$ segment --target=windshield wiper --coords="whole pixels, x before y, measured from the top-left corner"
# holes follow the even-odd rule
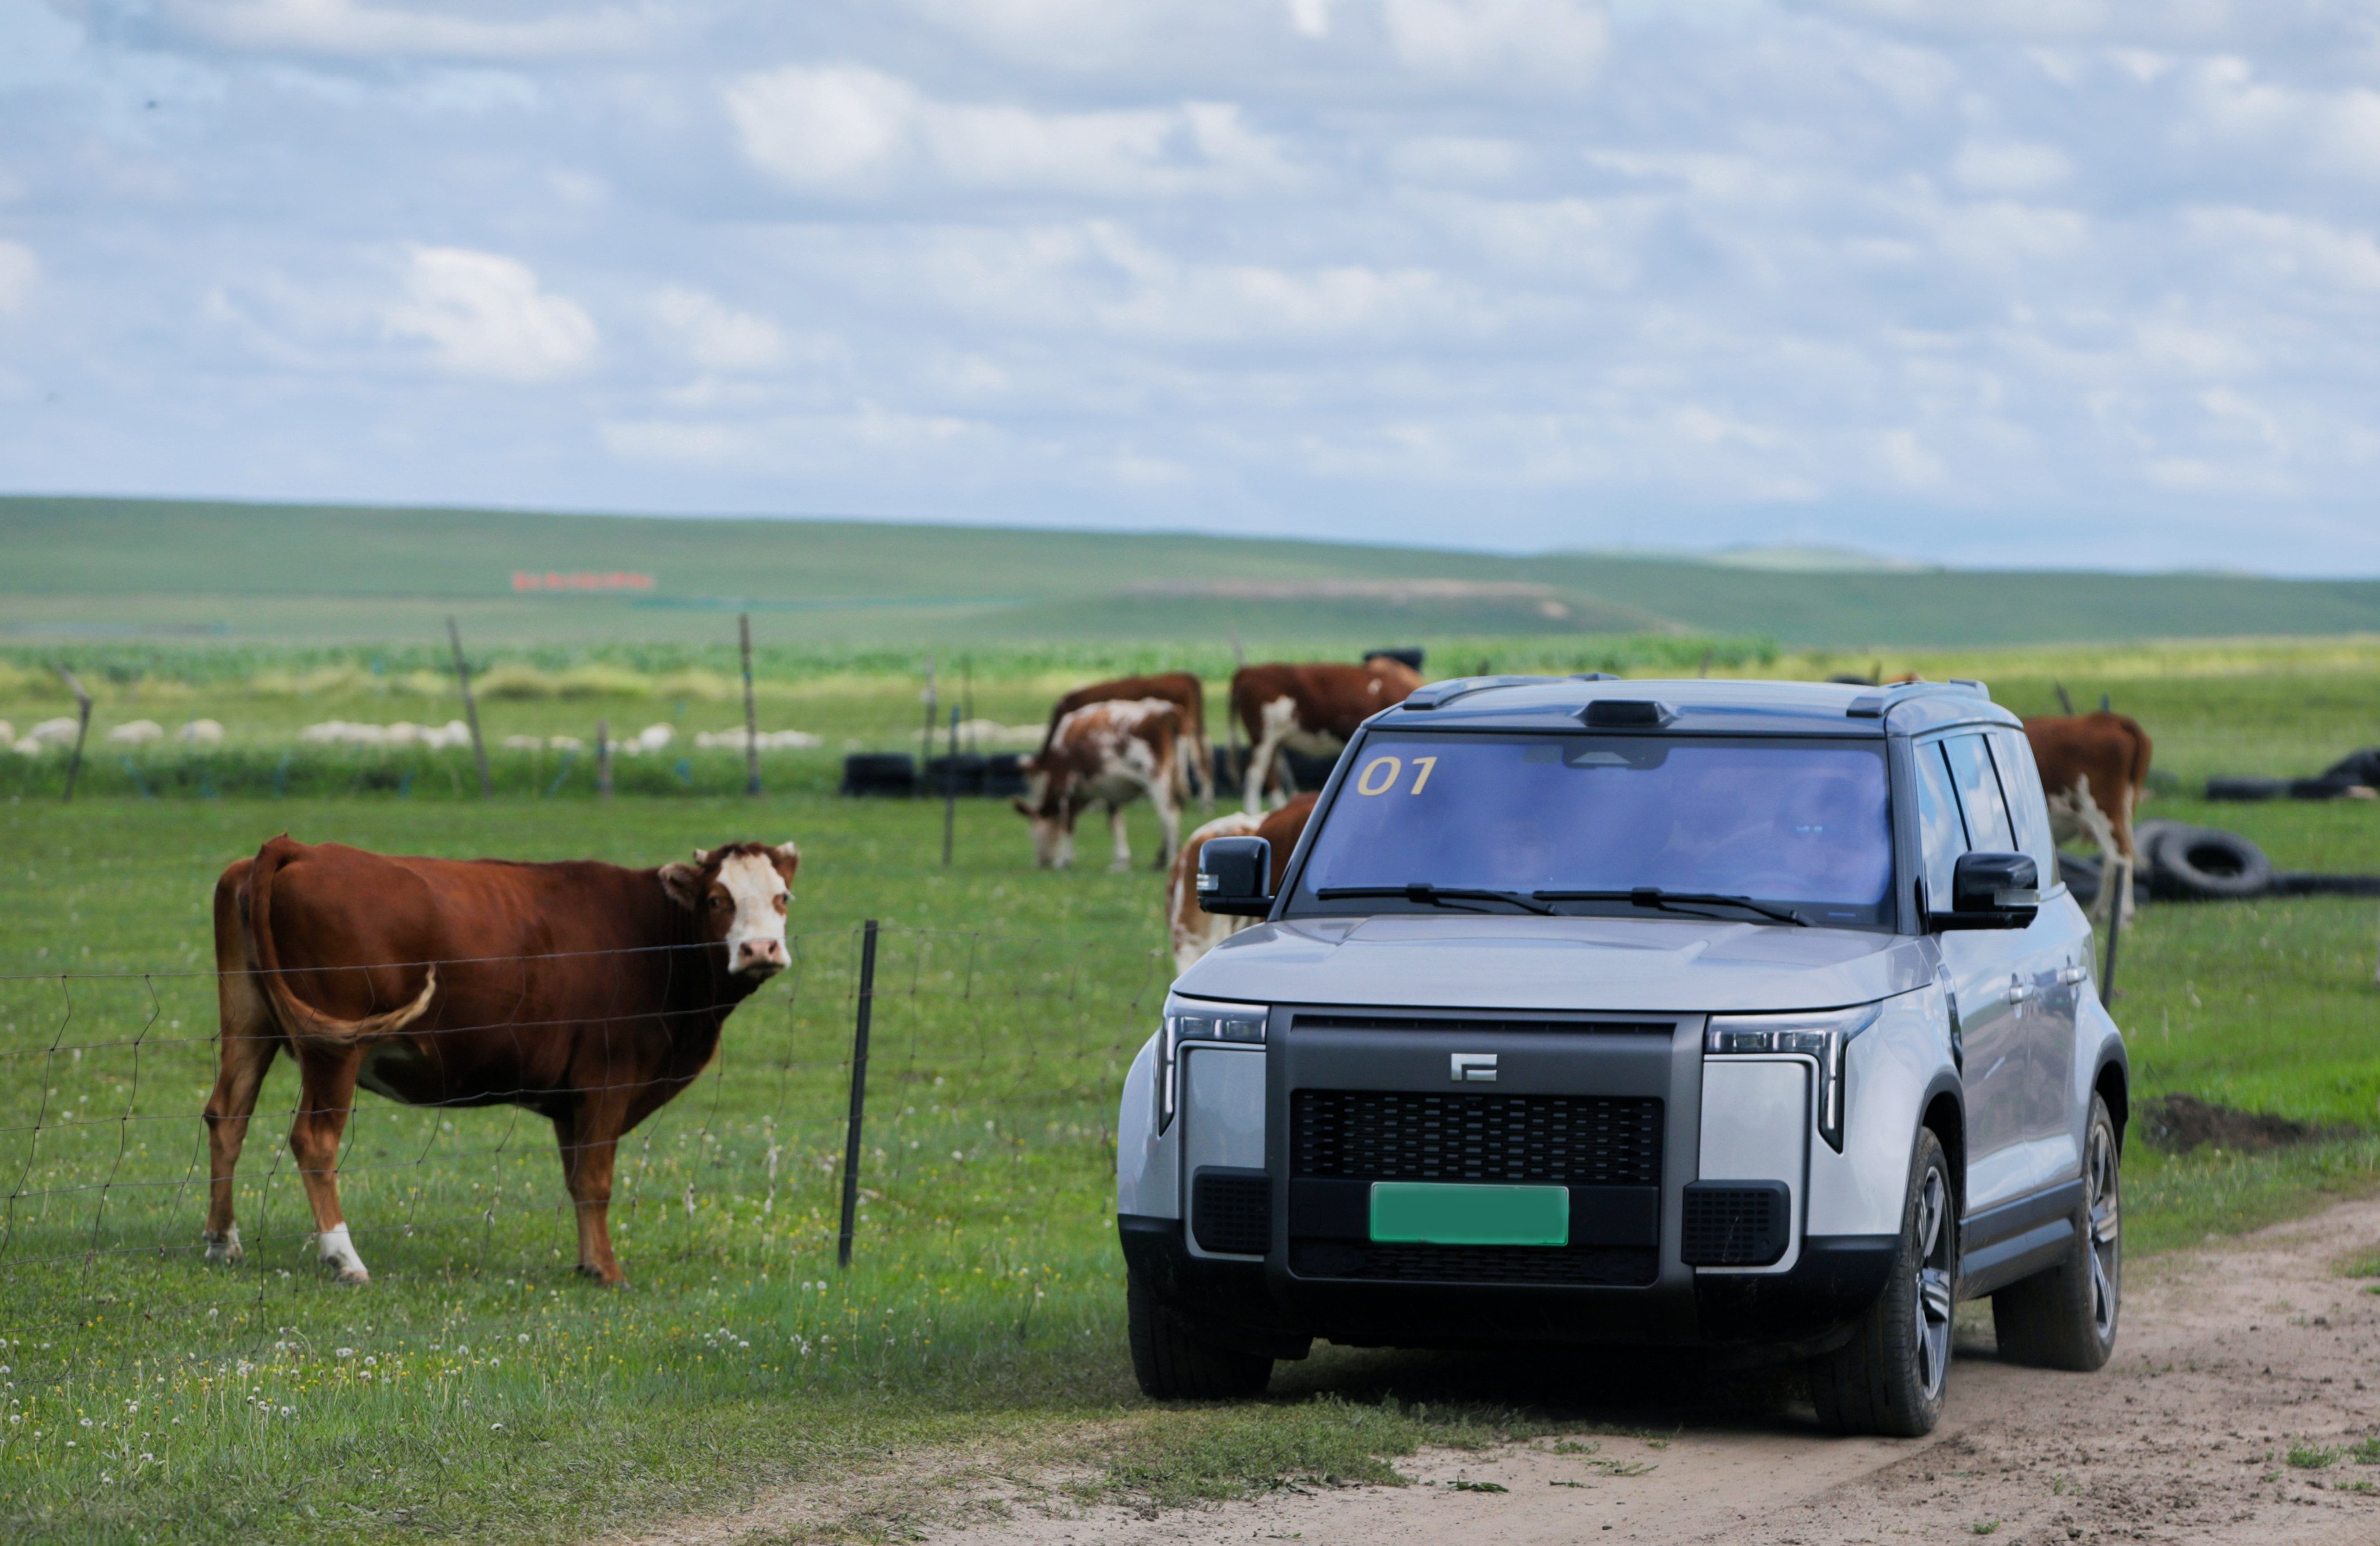
[[[1402,887],[1344,887],[1318,888],[1314,894],[1320,900],[1365,898],[1400,898],[1418,904],[1457,906],[1465,901],[1483,900],[1501,901],[1538,915],[1555,915],[1555,910],[1541,900],[1533,900],[1530,895],[1514,891],[1479,888],[1438,887],[1425,882],[1414,882]]]
[[[1690,906],[1732,906],[1746,909],[1780,923],[1810,927],[1808,921],[1792,911],[1758,901],[1745,896],[1711,893],[1670,891],[1658,888],[1639,888],[1624,890],[1536,890],[1530,894],[1541,901],[1624,901],[1637,907],[1661,911],[1688,912]]]

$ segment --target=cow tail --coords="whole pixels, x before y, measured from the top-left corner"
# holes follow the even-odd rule
[[[2136,791],[2145,788],[2151,765],[2152,743],[2147,734],[2138,723],[2127,717],[2121,721],[2131,733],[2133,748],[2133,759],[2130,773],[2131,787]]]
[[[249,954],[284,1032],[294,1041],[348,1045],[400,1032],[427,1012],[437,986],[436,964],[428,965],[424,988],[410,1003],[395,1009],[352,1021],[337,1019],[306,1005],[290,990],[277,958],[271,925],[271,899],[274,880],[283,863],[299,847],[284,834],[263,845],[249,874],[247,919]]]

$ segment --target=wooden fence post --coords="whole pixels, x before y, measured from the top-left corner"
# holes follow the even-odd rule
[[[455,618],[451,613],[447,621],[455,665],[463,699],[483,799],[492,794],[492,780],[468,671]]]
[[[861,1157],[867,1073],[879,924],[873,918],[864,921],[859,984],[856,1007],[838,1249],[838,1268],[847,1268],[852,1259],[858,1192],[858,1168]]]

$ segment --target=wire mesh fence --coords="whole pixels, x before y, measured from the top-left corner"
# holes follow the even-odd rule
[[[959,1210],[1030,1209],[1039,1176],[1111,1147],[1115,1095],[1172,975],[1161,952],[1092,951],[1076,940],[886,925],[877,938],[866,1140],[857,1156],[858,1250]],[[182,970],[136,973],[0,975],[0,1281],[92,1272],[113,1260],[200,1256],[211,1168],[202,1108],[217,1074],[217,973]],[[862,929],[791,936],[788,969],[727,1017],[718,1053],[698,1079],[621,1140],[611,1207],[615,1238],[628,1267],[692,1255],[752,1258],[816,1240],[835,1216],[845,1157]],[[358,1090],[340,1153],[338,1179],[346,1225],[376,1278],[472,1266],[527,1271],[569,1265],[577,1246],[552,1125],[521,1105],[403,1104]],[[286,1138],[299,1105],[299,1078],[285,1057],[266,1078],[237,1176],[237,1213],[247,1252],[265,1274],[307,1269],[315,1226]],[[500,1026],[430,1032],[439,1037],[504,1033]]]

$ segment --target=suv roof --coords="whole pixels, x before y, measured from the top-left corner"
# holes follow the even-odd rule
[[[1379,728],[1541,731],[1576,729],[1585,719],[1592,728],[1705,733],[1872,737],[1887,733],[1905,735],[1961,723],[2020,723],[2011,712],[1992,703],[1985,684],[1976,682],[1919,682],[1876,686],[1817,682],[1689,679],[1630,680],[1592,676],[1494,676],[1453,679],[1427,684],[1371,721]],[[1591,704],[1612,703],[1609,724],[1589,717]],[[1617,707],[1621,704],[1658,706],[1658,709]]]

